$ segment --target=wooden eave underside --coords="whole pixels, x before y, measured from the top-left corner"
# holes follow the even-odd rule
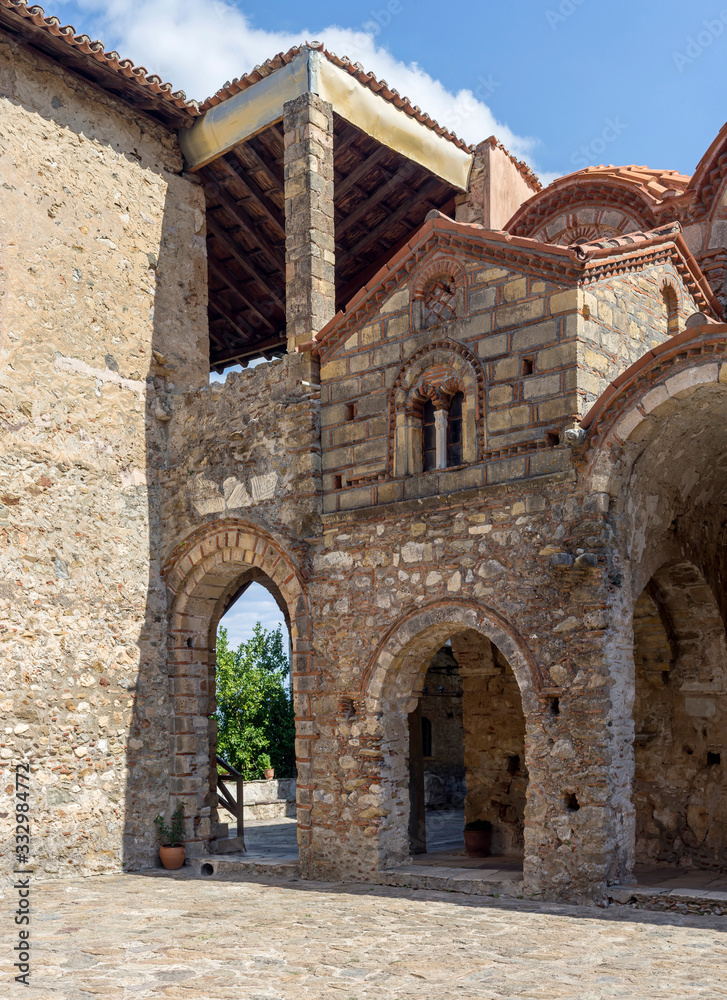
[[[285,278],[284,151],[282,123],[278,121],[198,171],[206,191],[209,276],[209,309],[212,369],[216,369],[257,356],[271,356],[285,350]],[[340,308],[420,226],[430,209],[453,213],[456,189],[421,166],[385,146],[341,118],[334,115],[334,144],[336,248],[336,309]]]

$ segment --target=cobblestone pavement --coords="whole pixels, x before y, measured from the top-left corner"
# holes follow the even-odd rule
[[[682,916],[611,908],[606,910],[476,898],[463,895],[357,885],[336,886],[308,882],[199,880],[184,871],[176,874],[154,873],[97,877],[35,885],[32,927],[33,972],[31,989],[13,983],[9,916],[4,919],[0,996],[44,1000],[179,998],[186,1000],[330,1000],[402,1000],[406,998],[476,998],[586,1000],[679,1000],[727,997],[727,918]],[[12,896],[4,887],[2,909],[8,915]]]

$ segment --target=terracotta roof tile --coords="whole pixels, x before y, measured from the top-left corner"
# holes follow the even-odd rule
[[[600,251],[614,250],[646,242],[653,242],[656,238],[676,235],[682,232],[682,227],[679,222],[672,222],[649,231],[636,231],[620,237],[607,237],[583,243],[571,244],[568,248],[580,260],[586,261],[592,258]]]
[[[60,19],[54,16],[46,16],[42,7],[35,5],[30,6],[20,0],[0,0],[0,9],[28,22],[48,35],[64,43],[76,54],[100,65],[128,81],[150,96],[157,97],[190,116],[190,120],[200,114],[198,102],[187,99],[184,91],[174,91],[171,84],[163,82],[160,76],[150,73],[143,67],[137,66],[129,59],[123,58],[115,50],[106,51],[102,42],[92,40],[88,35],[78,34],[73,26],[61,24]]]
[[[366,303],[383,297],[392,281],[409,270],[415,258],[426,254],[434,234],[458,250],[467,245],[487,251],[504,261],[509,257],[513,266],[533,265],[549,277],[579,281],[589,274],[598,278],[605,270],[615,273],[641,266],[656,254],[666,252],[672,255],[684,280],[697,300],[718,317],[721,313],[720,306],[684,240],[680,223],[671,223],[650,231],[635,233],[616,239],[609,239],[566,247],[542,242],[531,238],[514,236],[506,231],[487,230],[483,225],[458,222],[433,209],[420,228],[319,332],[309,346],[317,353],[326,353],[333,349],[350,322],[355,322],[357,311],[367,309]]]
[[[347,72],[361,84],[408,115],[466,152],[474,152],[473,148],[437,122],[410,101],[409,97],[402,97],[394,88],[390,88],[386,81],[377,79],[374,74],[368,72],[358,63],[354,63],[346,56],[340,57],[326,49],[322,43],[312,42],[293,47],[284,53],[279,53],[256,67],[249,73],[243,75],[226,84],[200,105],[200,110],[204,112],[252,86],[289,63],[303,50],[319,51],[329,62]]]

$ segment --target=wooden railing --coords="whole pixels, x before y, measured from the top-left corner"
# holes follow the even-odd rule
[[[244,813],[243,790],[243,776],[217,754],[216,761],[218,766],[217,787],[218,805],[226,809],[235,816],[237,825],[237,836],[242,842],[242,850],[246,851],[244,839]],[[227,783],[234,782],[236,787],[236,798],[233,797]],[[220,773],[220,768],[224,768],[224,773]]]

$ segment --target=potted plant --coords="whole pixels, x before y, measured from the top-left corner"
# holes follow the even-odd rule
[[[180,802],[171,817],[171,823],[168,827],[163,817],[159,815],[155,818],[154,822],[158,829],[161,842],[159,850],[159,857],[165,869],[170,870],[176,870],[183,866],[186,855],[186,849],[183,842],[185,822],[183,807]]]
[[[270,756],[266,753],[260,755],[258,763],[263,770],[264,776],[266,780],[270,780],[274,778],[275,771],[271,764]]]
[[[478,819],[467,823],[464,828],[464,835],[465,849],[468,856],[473,857],[485,857],[490,855],[491,851],[491,843],[492,825],[490,821]]]

